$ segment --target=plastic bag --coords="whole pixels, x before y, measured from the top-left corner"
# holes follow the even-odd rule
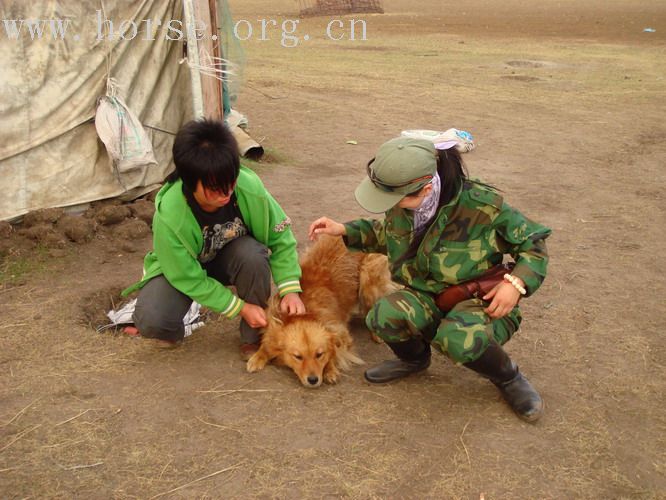
[[[449,141],[456,141],[456,149],[461,153],[465,153],[471,151],[476,147],[472,135],[468,132],[452,128],[445,131],[423,130],[406,130],[401,133],[402,136],[432,141],[434,144],[443,143]]]
[[[117,310],[112,310],[107,313],[107,317],[111,320],[110,324],[102,326],[98,331],[104,330],[114,326],[125,325],[133,325],[133,314],[135,310],[137,299],[135,298],[130,301],[121,308]],[[193,331],[205,325],[201,315],[201,305],[193,301],[183,320],[185,332],[185,337],[191,335]]]
[[[138,168],[157,164],[154,154],[152,144],[139,119],[134,115],[121,98],[113,95],[107,95],[99,98],[95,119],[95,125],[98,135],[104,144],[111,159],[115,170],[119,174]]]

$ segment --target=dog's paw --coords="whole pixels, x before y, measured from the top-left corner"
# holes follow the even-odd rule
[[[248,372],[253,373],[258,371],[262,369],[267,365],[267,361],[260,351],[258,351],[247,361],[246,368]]]
[[[327,368],[324,372],[324,381],[327,383],[331,384],[335,384],[338,382],[340,373],[337,369],[333,368],[328,368],[327,366]]]

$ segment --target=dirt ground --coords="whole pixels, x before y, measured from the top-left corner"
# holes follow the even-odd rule
[[[507,348],[547,401],[545,415],[535,426],[522,422],[512,414],[492,385],[439,355],[426,373],[386,386],[371,386],[362,379],[363,366],[346,373],[339,384],[306,391],[289,371],[273,367],[248,375],[238,356],[238,323],[212,318],[175,350],[160,350],[151,342],[92,329],[119,289],[139,278],[142,256],[150,246],[144,211],[127,209],[117,225],[103,205],[94,207],[82,224],[37,220],[42,229],[0,227],[5,256],[0,267],[0,497],[7,498],[459,498],[463,499],[666,498],[666,370],[664,282],[657,250],[665,245],[666,94],[666,4],[660,0],[562,0],[558,1],[470,0],[463,2],[386,0],[384,15],[366,15],[367,41],[325,40],[327,18],[304,20],[298,30],[312,37],[291,50],[280,46],[279,31],[269,40],[248,40],[244,90],[237,107],[249,116],[252,134],[267,148],[269,160],[252,165],[291,216],[302,247],[308,222],[322,213],[344,220],[367,215],[354,202],[353,189],[364,174],[364,165],[380,144],[407,128],[459,128],[473,133],[479,147],[465,157],[470,173],[503,188],[508,202],[552,229],[550,274],[538,294],[524,302],[524,326]],[[234,0],[231,4],[236,19],[293,19],[295,1]],[[359,320],[354,326],[358,354],[370,365],[389,356],[387,348],[373,344]]]

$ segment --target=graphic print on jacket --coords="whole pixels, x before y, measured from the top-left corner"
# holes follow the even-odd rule
[[[202,229],[203,239],[204,241],[202,250],[197,259],[202,263],[207,263],[214,259],[218,252],[227,244],[231,241],[237,238],[248,234],[247,228],[243,222],[239,217],[235,217],[232,221],[228,221],[223,223],[217,223],[211,226],[204,226]]]
[[[238,206],[236,195],[234,192],[229,202],[213,212],[204,211],[197,203],[192,192],[187,187],[183,186],[183,191],[194,216],[202,231],[203,243],[202,248],[197,257],[200,263],[205,264],[213,260],[221,249],[234,239],[248,234],[249,232]]]

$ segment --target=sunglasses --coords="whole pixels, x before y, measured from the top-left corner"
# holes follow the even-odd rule
[[[435,176],[431,175],[428,175],[413,179],[404,183],[394,184],[388,184],[381,181],[377,178],[372,168],[371,169],[372,161],[367,166],[367,174],[373,184],[378,188],[383,191],[388,192],[393,192],[401,188],[414,184],[419,183],[420,181],[432,179]]]

